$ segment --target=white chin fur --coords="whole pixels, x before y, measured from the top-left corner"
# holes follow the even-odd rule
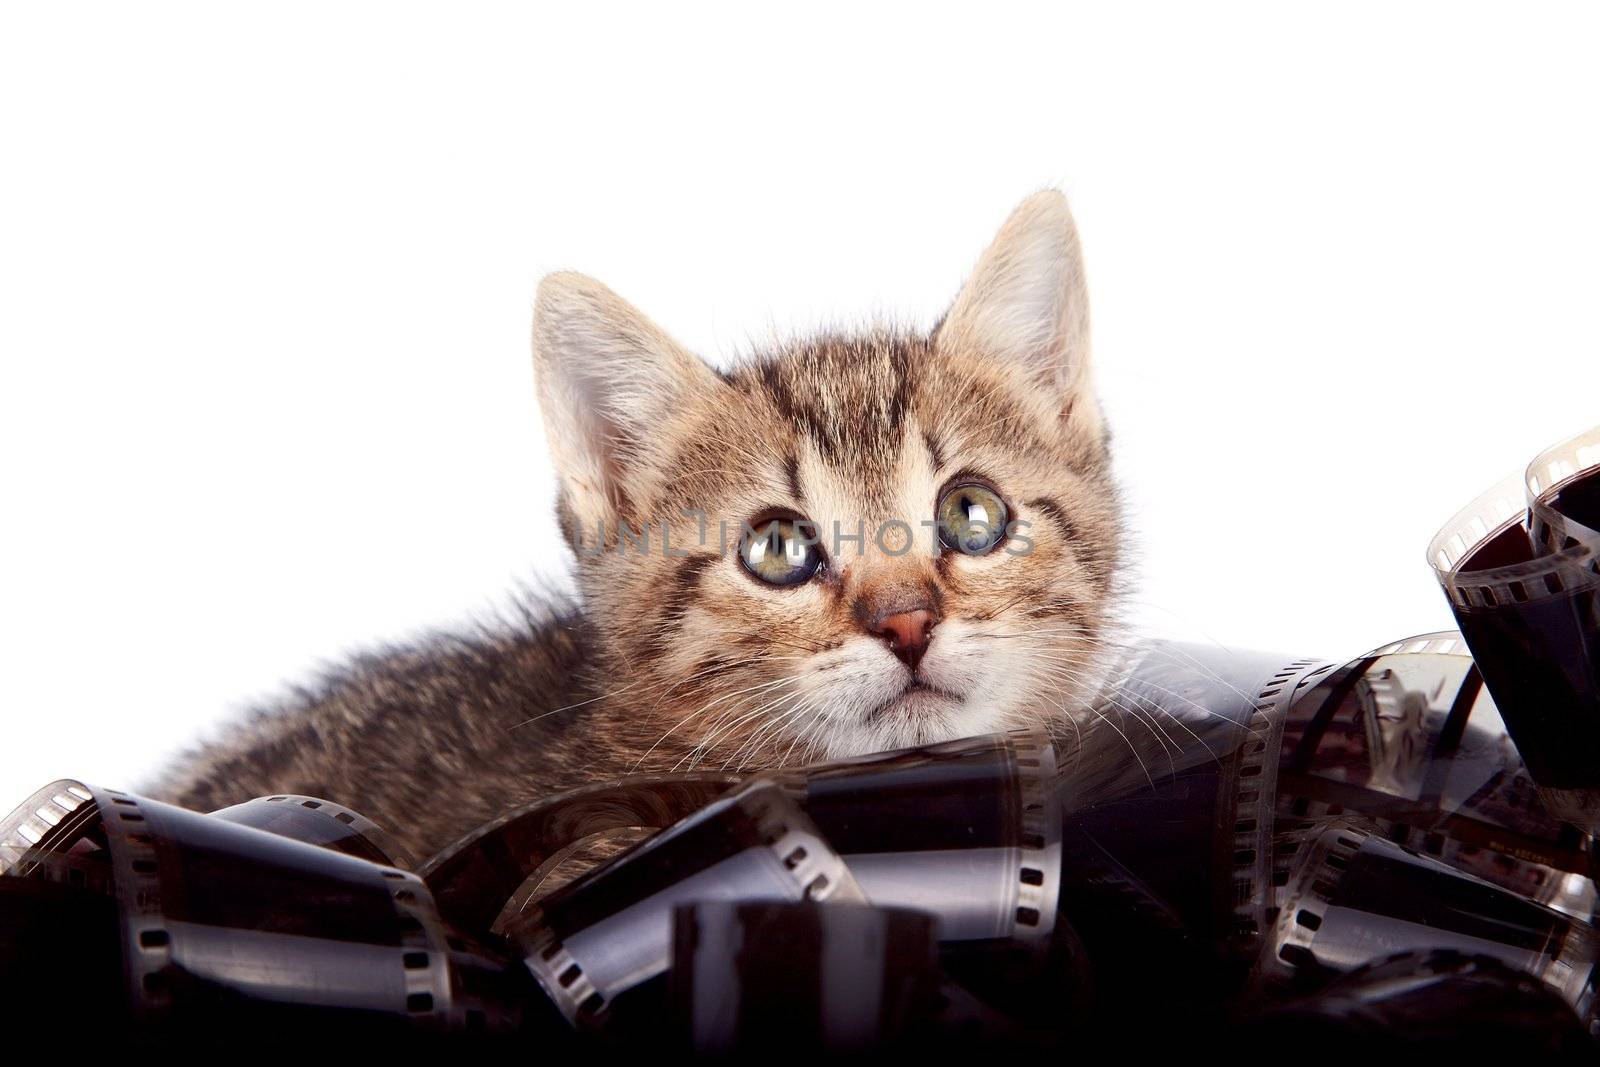
[[[1070,712],[1085,693],[1094,691],[1095,679],[1048,677],[1031,668],[1029,643],[985,625],[949,619],[938,627],[919,667],[919,679],[932,689],[906,690],[912,674],[879,640],[862,636],[813,657],[806,665],[801,686],[809,714],[797,715],[787,731],[795,745],[785,762],[792,764],[819,758],[841,758],[983,734]]]

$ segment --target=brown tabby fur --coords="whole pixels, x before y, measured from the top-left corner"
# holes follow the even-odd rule
[[[513,805],[572,786],[638,771],[697,765],[754,768],[891,748],[1037,722],[1069,726],[1103,661],[1119,573],[1119,512],[1104,429],[1089,383],[1086,298],[1075,230],[1061,195],[1046,191],[1026,200],[1006,224],[943,321],[928,336],[883,331],[814,338],[748,359],[727,373],[715,373],[604,287],[578,274],[550,275],[537,294],[534,337],[540,397],[561,488],[558,513],[576,555],[581,604],[526,605],[517,624],[368,655],[189,756],[153,792],[203,811],[259,795],[293,791],[337,800],[376,819],[420,857]],[[757,582],[719,542],[719,522],[736,542],[739,525],[777,507],[811,518],[823,533],[824,567],[806,584],[781,589]],[[927,528],[943,485],[972,474],[997,487],[1033,550],[972,556],[937,549]],[[884,614],[921,607],[938,617],[922,667],[934,691],[904,693],[908,671],[869,630]],[[617,542],[617,523],[650,527],[648,552]],[[872,534],[891,518],[908,523],[914,544],[902,555],[896,527],[880,545]],[[865,543],[831,541],[834,522],[847,535],[866,529]]]

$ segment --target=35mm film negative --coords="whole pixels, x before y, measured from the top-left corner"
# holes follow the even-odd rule
[[[299,795],[277,795],[255,799],[212,812],[212,817],[259,829],[391,867],[410,868],[413,862],[387,832],[360,813],[323,799]]]
[[[1600,551],[1600,427],[1596,427],[1544,451],[1530,463],[1524,475],[1525,492],[1530,514],[1530,531],[1535,542],[1546,552],[1556,552],[1579,545]]]
[[[589,842],[615,832],[638,829],[664,830],[713,802],[741,782],[741,775],[699,771],[628,779],[578,788],[551,798],[517,806],[440,851],[418,870],[437,900],[443,916],[460,929],[501,931],[538,898],[547,874]]]
[[[1050,738],[1042,729],[1030,729],[820,765],[776,777],[842,859],[868,898],[885,907],[919,907],[936,915],[941,942],[1047,943],[1054,920],[1059,879],[1060,811],[1056,799],[1058,771]],[[662,829],[701,809],[741,779],[726,773],[691,772],[589,787],[519,809],[444,850],[420,869],[448,919],[466,928],[508,928],[540,899],[543,877],[556,862],[596,835],[627,828]]]
[[[1594,467],[1597,429],[1545,452],[1521,475],[1501,480],[1446,523],[1429,545],[1428,556],[1476,662],[1535,781],[1549,793],[1549,803],[1575,822],[1590,825],[1600,793],[1600,540],[1588,524],[1600,492],[1600,471]]]
[[[940,942],[999,942],[1041,947],[1049,943],[1059,896],[1061,822],[1054,748],[1043,729],[1029,729],[820,765],[781,779],[846,863],[867,898],[879,906],[917,909],[933,914]]]
[[[449,919],[470,929],[492,921],[527,951],[529,965],[567,1018],[586,1027],[614,1026],[613,1001],[665,971],[670,957],[670,908],[704,894],[706,899],[832,899],[834,893],[889,908],[914,908],[931,916],[940,944],[1041,955],[1051,943],[1060,885],[1060,817],[1054,749],[1045,730],[1031,729],[826,764],[778,775],[715,802],[735,776],[693,772],[591,787],[520,809],[449,847],[421,870]],[[598,834],[642,827],[664,832],[552,894],[541,885],[552,866]],[[811,842],[784,852],[785,868],[771,866],[772,843],[752,834],[749,810],[776,785],[790,813],[777,821]],[[796,883],[797,876],[825,859],[830,870],[823,883]],[[737,843],[740,862],[719,852]]]
[[[784,1056],[862,1053],[911,1044],[948,1029],[939,1025],[950,999],[943,993],[933,915],[919,910],[805,902],[723,902],[680,905],[674,913],[673,960],[669,989],[683,1049],[702,1056],[758,1055],[771,1049],[773,1034],[783,1034]]]
[[[1359,825],[1337,822],[1316,832],[1292,873],[1275,928],[1261,954],[1257,979],[1271,986],[1318,973],[1343,973],[1368,964],[1380,953],[1440,949],[1493,957],[1550,985],[1587,1023],[1594,1019],[1596,967],[1600,938],[1589,923],[1546,907],[1373,834]]]
[[[310,1034],[321,1020],[383,1043],[473,1032],[560,1043],[586,1036],[629,1043],[676,1031],[690,1048],[740,1054],[760,1047],[757,1031],[792,1034],[797,1049],[845,1051],[902,1043],[909,1034],[985,1033],[1006,1043],[1043,1032],[1125,1031],[1145,1013],[1153,975],[1193,992],[1167,1014],[1174,1026],[1198,1025],[1247,983],[1274,998],[1341,974],[1359,976],[1396,948],[1497,960],[1499,979],[1439,966],[1456,989],[1521,988],[1506,975],[1530,975],[1592,1023],[1597,952],[1593,838],[1552,814],[1462,637],[1442,632],[1391,643],[1345,664],[1157,642],[1132,655],[1083,724],[1096,728],[1055,742],[1043,729],[1023,730],[754,777],[701,773],[601,784],[512,811],[409,872],[385,833],[354,811],[314,797],[270,796],[205,815],[69,780],[50,784],[0,823],[0,934],[47,921],[42,951],[75,967],[18,971],[46,987],[123,1006],[138,1032]],[[552,891],[545,876],[598,835],[641,828],[655,835]]]
[[[1176,642],[1151,642],[1134,650],[1084,724],[1084,738],[1065,759],[1062,921],[1075,927],[1093,963],[1094,981],[1119,1006],[1158,967],[1175,982],[1197,983],[1182,1010],[1202,1016],[1226,983],[1214,980],[1218,973],[1243,974],[1273,913],[1271,867],[1277,836],[1275,810],[1281,732],[1292,700],[1337,666],[1330,662]],[[1131,1014],[1105,1025],[1133,1025]]]
[[[1274,879],[1281,881],[1296,859],[1306,831],[1333,819],[1357,817],[1389,840],[1465,870],[1519,894],[1582,917],[1594,908],[1593,862],[1584,833],[1548,811],[1462,638],[1456,633],[1434,633],[1384,646],[1330,673],[1294,700],[1285,727],[1276,801],[1277,839],[1273,852]]]
[[[1157,964],[1169,974],[1191,973],[1244,973],[1276,933],[1306,856],[1331,821],[1423,858],[1417,878],[1397,877],[1389,893],[1431,892],[1422,875],[1436,864],[1496,887],[1509,900],[1523,900],[1585,925],[1597,903],[1592,846],[1585,834],[1547,810],[1459,633],[1432,633],[1390,643],[1343,665],[1282,657],[1246,657],[1188,646],[1142,662],[1114,680],[1116,703],[1101,710],[1121,716],[1122,732],[1101,734],[1122,747],[1119,769],[1088,785],[1067,783],[1062,918],[1079,926],[1102,988],[1121,981],[1135,988]],[[1386,943],[1380,939],[1323,961],[1326,974],[1365,962]],[[1184,752],[1163,762],[1157,722],[1173,737],[1188,737]],[[1210,733],[1186,734],[1185,726],[1213,719]],[[1197,941],[1215,944],[1215,957],[1193,951]],[[1130,748],[1146,765],[1129,774]],[[1141,717],[1148,744],[1134,748]]]
[[[511,920],[509,933],[536,979],[569,1022],[595,1027],[610,1021],[617,998],[665,973],[671,962],[674,907],[706,901],[838,901],[863,904],[867,901],[845,865],[813,823],[778,784],[759,779],[710,805],[617,859],[547,896]]]
[[[327,1013],[342,1013],[371,1038],[456,1030],[511,1032],[519,1026],[527,998],[505,960],[446,930],[421,879],[398,868],[245,824],[237,808],[224,817],[204,815],[119,791],[63,779],[36,792],[0,826],[0,875],[7,879],[46,879],[80,886],[110,900],[116,908],[125,1009],[133,1023],[148,1032],[178,1026],[192,1032],[245,1022],[310,1028]],[[341,809],[312,798],[294,798],[308,818],[268,819],[277,828],[326,839],[332,831],[317,818],[352,831],[332,844],[367,850],[365,819],[338,819]],[[256,813],[290,802],[288,797],[240,806]]]
[[[1434,948],[1385,955],[1331,980],[1315,992],[1270,1007],[1253,1018],[1236,1037],[1238,1045],[1282,1050],[1283,1059],[1302,1055],[1316,1063],[1389,1062],[1403,1051],[1424,1060],[1421,1050],[1438,1053],[1434,1061],[1588,1064],[1594,1057],[1593,1039],[1571,1008],[1549,985],[1524,971],[1483,953]]]

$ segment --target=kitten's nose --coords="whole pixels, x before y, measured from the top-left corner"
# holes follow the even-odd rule
[[[929,644],[929,635],[936,622],[933,613],[923,608],[889,615],[877,621],[874,631],[889,643],[890,650],[910,668],[915,669]]]

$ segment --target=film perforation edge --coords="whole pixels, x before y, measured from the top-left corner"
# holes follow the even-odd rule
[[[1228,763],[1230,811],[1223,824],[1232,865],[1230,911],[1222,932],[1225,951],[1237,958],[1252,956],[1272,922],[1277,904],[1277,887],[1275,883],[1277,781],[1287,710],[1311,679],[1335,667],[1336,663],[1305,658],[1287,663],[1258,687],[1246,727],[1250,734]]]

